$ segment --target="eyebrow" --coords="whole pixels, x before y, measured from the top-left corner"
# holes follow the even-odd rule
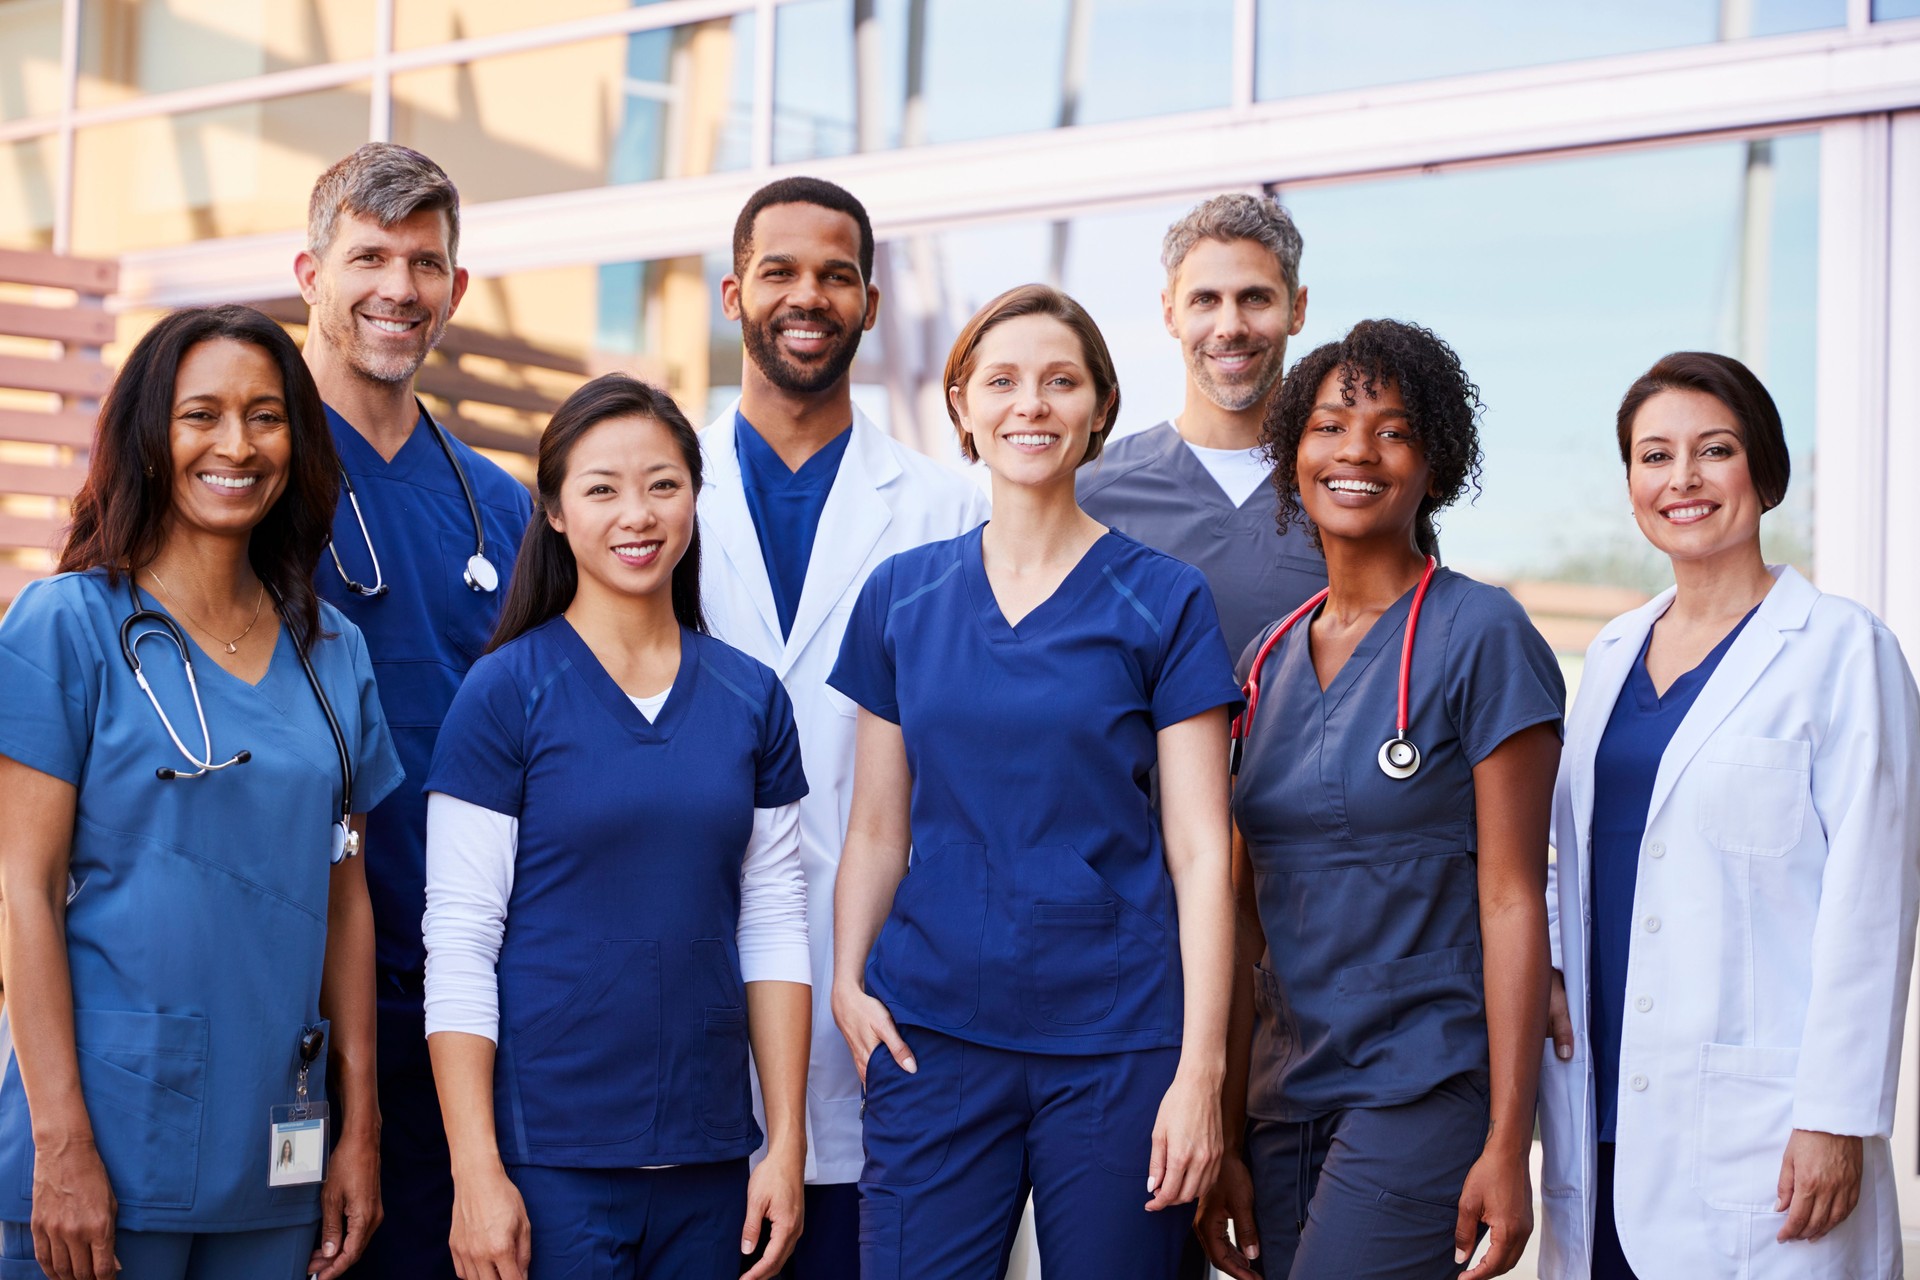
[[[1314,406],[1313,413],[1323,412],[1342,413],[1350,412],[1358,408],[1358,404],[1351,406],[1342,403],[1328,402],[1322,402]],[[1410,418],[1409,412],[1403,408],[1384,408],[1376,411],[1380,416],[1388,416],[1400,418]]]
[[[801,265],[800,260],[796,255],[781,253],[770,253],[763,256],[760,261],[759,266],[774,265],[797,266]],[[822,270],[842,270],[858,274],[858,264],[850,260],[831,258],[822,263]]]
[[[1699,436],[1704,437],[1720,435],[1733,436],[1737,441],[1740,435],[1733,427],[1717,426],[1700,431]],[[1669,444],[1673,443],[1669,438],[1661,435],[1650,435],[1641,437],[1634,442],[1635,447],[1651,444]]]
[[[590,467],[579,472],[579,476],[606,476],[618,478],[620,472],[610,467]],[[644,469],[644,473],[650,474],[665,471],[682,470],[681,464],[668,461],[652,464]]]
[[[220,402],[220,396],[214,392],[202,392],[180,398],[175,404],[176,409],[201,401]],[[249,407],[265,404],[286,405],[285,396],[278,394],[268,394],[253,397],[245,402]]]

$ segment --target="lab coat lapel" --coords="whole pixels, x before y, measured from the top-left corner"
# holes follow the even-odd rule
[[[769,650],[777,652],[781,646],[781,632],[770,580],[744,490],[734,428],[737,400],[701,434],[706,467],[699,502],[705,530],[711,533],[720,546],[705,550],[706,555],[720,554],[732,568],[763,619],[770,637]]]
[[[893,513],[880,492],[900,474],[900,466],[887,445],[886,438],[856,405],[850,440],[820,519],[802,593],[777,674],[784,676],[836,606],[863,583],[862,569],[890,523]]]
[[[1591,878],[1590,834],[1593,820],[1595,760],[1600,739],[1652,625],[1670,604],[1673,593],[1671,588],[1650,603],[1616,621],[1604,643],[1590,655],[1580,677],[1579,701],[1584,711],[1573,721],[1566,752],[1571,758],[1571,793],[1575,834],[1580,843],[1578,863],[1582,871],[1580,893],[1583,902],[1590,896]]]
[[[1662,758],[1650,804],[1648,818],[1650,826],[1690,762],[1757,681],[1784,645],[1783,631],[1796,629],[1803,625],[1818,592],[1788,566],[1778,571],[1776,584],[1715,669],[1672,738]]]

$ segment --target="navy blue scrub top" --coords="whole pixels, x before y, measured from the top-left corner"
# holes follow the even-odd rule
[[[903,1025],[927,1026],[972,1042],[1026,1052],[1094,1054],[1179,1045],[1183,1005],[1177,921],[1159,821],[1148,803],[1159,730],[1217,707],[1238,708],[1240,698],[1205,581],[1198,571],[1115,532],[1102,535],[1046,601],[1010,627],[993,596],[982,559],[982,528],[902,553],[881,564],[862,589],[829,684],[868,710],[900,725],[912,774],[911,823],[913,857],[866,967],[866,986]]]
[[[1303,525],[1282,532],[1277,529],[1278,498],[1270,483],[1261,486],[1236,508],[1171,424],[1165,423],[1112,442],[1076,478],[1081,508],[1105,525],[1202,570],[1215,600],[1229,654],[1238,654],[1270,621],[1284,616],[1327,585],[1325,562]]]
[[[186,634],[216,760],[248,749],[250,761],[191,780],[161,781],[158,767],[188,768],[121,655],[119,629],[132,610],[125,578],[110,587],[103,569],[54,576],[27,586],[0,623],[0,753],[77,788],[69,874],[78,889],[64,917],[81,1087],[124,1230],[178,1232],[248,1230],[301,1225],[319,1219],[318,1185],[269,1188],[269,1109],[294,1102],[300,1035],[317,1024],[327,928],[333,827],[342,809],[336,744],[284,626],[264,677],[252,685],[222,669]],[[378,803],[402,778],[361,636],[339,613],[323,603],[311,660],[355,761],[353,805],[360,810]],[[29,1221],[34,1142],[17,1062],[10,1062],[0,1086],[0,1221]],[[164,638],[138,644],[144,673],[184,743],[201,748],[199,726],[180,655]],[[309,1075],[310,1095],[325,1098],[325,1054]],[[167,612],[143,591],[140,607]]]
[[[1263,671],[1261,696],[1236,785],[1233,811],[1250,853],[1268,952],[1256,974],[1256,1028],[1249,1111],[1256,1118],[1297,1123],[1349,1107],[1394,1105],[1423,1097],[1444,1080],[1488,1065],[1477,888],[1474,767],[1520,729],[1561,720],[1565,687],[1555,656],[1510,594],[1443,568],[1435,574],[1417,628],[1411,675],[1409,734],[1424,756],[1417,774],[1392,780],[1377,765],[1378,748],[1395,733],[1400,658],[1411,590],[1379,618],[1323,693],[1313,668],[1308,619],[1302,619],[1270,652]],[[1241,659],[1243,676],[1264,633]]]
[[[1617,699],[1595,754],[1591,850],[1592,934],[1590,968],[1590,1000],[1599,1142],[1615,1141],[1618,1080],[1637,869],[1659,766],[1669,742],[1729,648],[1752,616],[1750,611],[1695,668],[1675,679],[1664,695],[1656,694],[1645,664],[1651,629]]]
[[[425,779],[442,719],[468,669],[483,652],[508,590],[520,542],[533,508],[525,486],[449,433],[447,440],[472,486],[485,533],[486,555],[501,576],[495,593],[475,592],[462,579],[475,542],[472,520],[457,477],[423,419],[389,463],[343,417],[329,407],[326,414],[342,466],[350,477],[389,591],[373,599],[349,593],[329,554],[323,554],[315,573],[316,588],[363,631],[407,781],[368,815],[366,843],[376,853],[367,866],[376,930],[376,958],[381,974],[407,975],[404,989],[417,1004],[424,964],[421,924],[425,903]],[[334,545],[348,573],[365,586],[376,581],[368,550],[343,485],[333,526]],[[393,997],[398,991],[383,980],[381,996]]]
[[[807,793],[790,701],[771,669],[717,640],[682,629],[680,669],[656,720],[649,722],[563,617],[555,617],[480,660],[453,702],[426,787],[519,820],[515,871],[499,965],[500,1025],[495,1073],[495,1109],[501,1156],[509,1164],[609,1168],[720,1161],[746,1157],[761,1144],[751,1105],[744,987],[736,941],[742,864],[757,809],[790,804]]]
[[[820,518],[851,437],[851,424],[803,463],[798,470],[792,472],[743,415],[736,411],[735,432],[745,497],[768,572],[783,636],[790,634],[800,601]]]

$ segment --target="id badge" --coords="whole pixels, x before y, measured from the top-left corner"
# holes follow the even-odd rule
[[[323,1182],[328,1152],[328,1127],[329,1107],[325,1101],[272,1107],[270,1116],[269,1183],[271,1187],[297,1186]]]

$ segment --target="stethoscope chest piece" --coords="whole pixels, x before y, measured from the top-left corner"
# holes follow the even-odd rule
[[[475,591],[489,593],[495,592],[499,584],[499,575],[492,563],[483,554],[475,554],[467,561],[463,577],[466,585]]]
[[[1396,736],[1382,744],[1377,757],[1379,767],[1386,776],[1398,780],[1410,779],[1418,770],[1421,763],[1421,755],[1414,743],[1403,737]]]

